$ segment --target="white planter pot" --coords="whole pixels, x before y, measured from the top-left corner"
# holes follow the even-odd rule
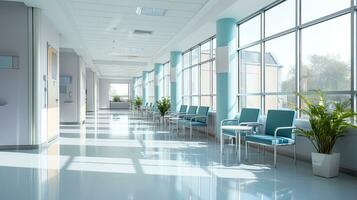
[[[312,158],[313,174],[319,176],[327,178],[337,177],[339,173],[340,155],[339,153],[327,154],[316,153],[312,153]]]

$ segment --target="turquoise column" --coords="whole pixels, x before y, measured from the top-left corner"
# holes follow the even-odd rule
[[[143,90],[142,95],[143,103],[146,104],[148,100],[148,96],[147,98],[148,92],[148,84],[147,86],[148,78],[148,71],[143,71],[142,78],[142,84]]]
[[[237,85],[234,80],[237,73],[237,56],[236,51],[237,37],[237,33],[236,20],[231,18],[224,18],[217,20],[216,25],[216,47],[217,45],[216,54],[216,86],[217,90],[216,93],[217,97],[216,114],[216,133],[219,138],[220,130],[220,124],[223,119],[235,117],[237,102],[235,95],[237,90]]]
[[[181,97],[181,90],[182,92],[181,84],[182,86],[181,79],[181,74],[182,56],[182,52],[178,51],[173,51],[171,52],[170,53],[170,90],[171,110],[173,112],[177,112],[182,102]]]
[[[157,63],[155,63],[154,68],[155,80],[154,97],[155,103],[162,98],[162,90],[163,90],[162,86],[163,86],[160,81],[160,78],[161,80],[163,73],[162,75],[163,69],[163,64]]]

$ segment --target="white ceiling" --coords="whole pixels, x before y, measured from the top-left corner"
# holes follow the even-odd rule
[[[222,17],[233,17],[239,20],[275,0],[15,0],[24,2],[28,5],[42,8],[43,12],[47,15],[61,33],[61,48],[74,48],[97,73],[102,78],[111,78],[127,79],[131,77],[141,75],[143,70],[151,70],[154,62],[166,62],[169,58],[169,52],[173,50],[184,50],[215,34],[215,21]],[[166,15],[161,17],[136,15],[136,7],[160,8],[167,9]],[[154,31],[152,35],[136,35],[131,32],[135,29]]]
[[[95,0],[63,0],[61,1],[68,10],[73,19],[79,35],[92,58],[94,63],[102,77],[111,78],[115,77],[136,76],[140,74],[144,70],[152,69],[153,58],[158,50],[175,36],[195,15],[202,7],[206,4],[207,0],[103,0],[99,1]],[[137,7],[158,8],[167,9],[166,16],[151,16],[137,15],[136,12]],[[132,33],[135,29],[153,31],[153,35],[137,35]]]

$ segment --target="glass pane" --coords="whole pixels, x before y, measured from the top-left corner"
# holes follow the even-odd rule
[[[350,90],[351,86],[351,62],[350,53],[351,55],[350,15],[349,14],[318,24],[302,30],[301,77],[301,90],[306,91],[316,89],[320,89],[326,91],[343,91]]]
[[[199,48],[198,47],[192,50],[192,65],[198,64],[199,60]]]
[[[213,96],[213,100],[212,105],[213,108],[211,109],[216,110],[216,96]]]
[[[261,85],[260,81],[261,77],[261,58],[260,45],[258,45],[239,51],[239,83],[240,88],[239,92],[244,94],[247,93],[259,93],[261,90]]]
[[[302,23],[305,23],[310,21],[333,13],[342,10],[351,6],[351,1],[349,0],[301,0],[301,17]]]
[[[210,69],[210,63],[206,63],[202,65],[201,66],[201,94],[210,94],[210,86],[211,82]]]
[[[192,70],[192,95],[198,95],[199,93],[199,67],[197,66],[195,67],[194,67],[190,70]]]
[[[211,58],[211,40],[207,42],[202,45],[201,46],[201,62],[208,60]]]
[[[266,42],[265,59],[265,92],[296,92],[295,81],[295,46],[295,33],[292,33]]]
[[[239,101],[240,109],[238,110],[241,110],[241,108],[260,108],[261,100],[260,96],[258,95],[254,95],[252,96],[240,96]]]
[[[204,106],[211,106],[211,101],[210,103],[211,99],[211,96],[201,96],[201,104],[199,105]]]
[[[216,94],[216,62],[214,59],[212,69],[212,94]]]
[[[190,66],[190,52],[188,52],[184,54],[183,59],[183,67],[186,68]]]
[[[184,97],[183,100],[183,104],[186,105],[191,105],[190,102],[190,97]]]
[[[267,95],[265,98],[265,112],[266,114],[269,109],[291,109],[295,110],[296,106],[296,99],[295,95]]]
[[[199,97],[197,96],[193,96],[192,99],[192,104],[190,105],[194,105],[198,106],[200,102],[199,99]]]
[[[190,69],[186,69],[185,71],[184,69],[184,75],[183,90],[184,90],[183,93],[185,95],[190,95]]]
[[[244,23],[239,26],[239,46],[243,46],[256,41],[260,40],[261,36],[261,24],[260,15],[257,16]]]
[[[267,37],[272,35],[294,27],[295,25],[295,0],[287,0],[280,4],[265,12],[265,36]]]

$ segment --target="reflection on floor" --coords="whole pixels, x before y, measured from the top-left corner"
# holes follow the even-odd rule
[[[254,199],[265,200],[274,199],[302,200],[313,199],[356,199],[357,193],[357,178],[342,174],[337,179],[326,179],[312,176],[309,163],[299,162],[295,167],[289,158],[279,157],[277,170],[271,167],[272,156],[268,153],[264,156],[252,149],[249,162],[245,161],[239,162],[233,147],[228,146],[223,157],[219,152],[219,145],[212,139],[207,139],[204,134],[196,133],[194,139],[190,140],[182,134],[178,135],[140,115],[134,115],[126,111],[102,111],[97,114],[87,114],[87,124],[83,126],[61,126],[61,137],[48,147],[39,152],[29,151],[0,151],[0,199],[9,200],[53,200],[79,200],[136,199],[154,200],[169,199],[190,199],[213,200],[236,199],[249,200]]]

